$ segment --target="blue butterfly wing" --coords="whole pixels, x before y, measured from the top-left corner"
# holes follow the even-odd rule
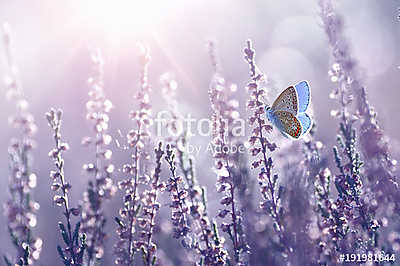
[[[302,134],[303,134],[307,133],[310,129],[312,124],[311,118],[305,113],[302,113],[298,114],[297,118],[301,124],[302,128]]]
[[[295,85],[295,87],[298,97],[299,108],[298,112],[300,113],[305,112],[309,105],[310,101],[310,89],[307,81],[302,81]]]
[[[270,110],[266,110],[266,115],[269,121],[283,134],[284,130],[284,128],[281,121],[280,120],[271,109]]]
[[[302,128],[301,123],[291,112],[285,111],[277,111],[267,110],[266,115],[268,119],[285,137],[297,139],[301,136],[302,132]]]

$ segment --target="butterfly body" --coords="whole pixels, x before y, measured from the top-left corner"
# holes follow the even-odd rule
[[[307,81],[302,81],[294,86],[290,86],[281,93],[273,103],[271,107],[267,106],[265,108],[266,115],[269,121],[279,129],[283,135],[296,139],[298,139],[309,131],[312,125],[312,121],[306,112],[310,102],[310,89]]]

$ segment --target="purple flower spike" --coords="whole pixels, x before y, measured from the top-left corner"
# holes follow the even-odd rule
[[[107,99],[104,92],[104,78],[103,59],[98,49],[92,56],[92,62],[95,70],[93,76],[89,78],[88,82],[90,87],[89,96],[89,100],[86,104],[87,112],[86,118],[93,123],[93,138],[85,137],[82,141],[83,146],[94,147],[96,160],[92,163],[88,163],[83,166],[84,170],[93,177],[88,183],[88,187],[83,196],[81,223],[81,231],[87,235],[87,260],[89,265],[92,265],[94,261],[98,261],[104,256],[104,243],[107,235],[104,229],[107,220],[104,213],[103,204],[106,199],[110,199],[115,193],[117,189],[113,183],[112,176],[114,169],[114,165],[109,163],[112,153],[108,147],[112,141],[112,137],[108,133],[109,113],[113,106],[110,100]]]
[[[9,117],[10,126],[18,130],[19,137],[11,139],[10,144],[8,149],[10,172],[8,189],[10,193],[10,198],[5,205],[5,214],[7,218],[8,229],[17,252],[15,259],[4,257],[6,261],[9,265],[29,265],[34,264],[38,260],[41,253],[43,243],[42,239],[35,236],[32,229],[37,225],[37,218],[36,214],[40,206],[33,198],[33,190],[36,186],[37,182],[37,176],[32,170],[32,151],[36,146],[36,141],[32,138],[36,135],[37,127],[33,116],[29,110],[29,101],[25,98],[12,52],[10,31],[9,27],[6,23],[3,28],[3,36],[5,53],[7,60],[7,68],[6,87],[7,99],[14,103],[16,108],[16,113]]]
[[[216,55],[214,42],[209,42],[209,53],[214,70],[214,74],[209,89],[209,96],[213,112],[212,117],[213,132],[211,145],[213,145],[215,152],[212,154],[215,160],[217,179],[217,191],[222,194],[222,198],[220,202],[224,209],[219,212],[226,215],[218,215],[223,219],[229,212],[230,220],[230,224],[225,223],[221,228],[224,232],[228,234],[233,244],[233,256],[237,265],[244,265],[248,259],[246,255],[250,249],[246,242],[242,223],[243,221],[242,214],[239,203],[236,198],[241,184],[246,182],[245,177],[240,169],[241,165],[240,161],[244,155],[240,148],[244,148],[240,138],[240,134],[234,130],[235,123],[240,117],[238,101],[232,97],[232,92],[236,91],[236,85],[227,83],[220,73],[220,67]]]

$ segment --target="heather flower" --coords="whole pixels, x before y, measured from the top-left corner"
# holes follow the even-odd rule
[[[182,114],[178,111],[178,103],[176,99],[176,96],[178,85],[177,81],[173,77],[172,73],[164,73],[160,78],[162,95],[168,105],[167,112],[169,116],[168,119],[164,120],[165,123],[163,124],[168,130],[168,132],[173,134],[166,136],[166,141],[170,142],[173,146],[177,147],[184,141],[188,138],[186,130],[180,127],[183,123],[183,118]]]
[[[268,152],[272,152],[277,149],[277,145],[266,138],[266,135],[272,131],[272,126],[268,124],[265,117],[264,106],[262,98],[266,93],[266,89],[261,86],[262,82],[266,82],[266,80],[258,68],[255,62],[255,51],[252,47],[252,43],[248,39],[247,46],[244,50],[244,59],[249,64],[251,81],[247,84],[247,89],[250,95],[250,98],[247,103],[247,107],[252,113],[249,118],[249,123],[253,128],[249,141],[251,154],[254,158],[252,165],[255,170],[261,168],[258,174],[258,181],[262,197],[261,208],[272,217],[274,228],[279,237],[279,242],[285,253],[290,252],[290,248],[284,244],[284,234],[285,230],[283,222],[284,209],[282,208],[281,199],[284,188],[278,184],[278,174],[273,174],[273,161],[272,157],[268,155]]]
[[[178,217],[185,216],[182,220],[190,229],[190,235],[182,243],[184,247],[193,249],[200,255],[200,260],[199,265],[224,265],[226,262],[227,252],[223,246],[223,239],[219,237],[216,223],[210,221],[207,211],[207,204],[206,187],[200,185],[196,176],[195,165],[195,161],[193,157],[189,155],[186,148],[189,141],[190,137],[185,130],[178,131],[179,123],[183,123],[183,117],[177,108],[178,104],[176,98],[177,82],[173,79],[171,74],[167,73],[160,77],[163,95],[168,105],[168,112],[170,117],[165,126],[172,132],[177,132],[181,133],[166,138],[169,143],[170,156],[174,155],[174,170],[173,177],[178,169],[182,174],[180,178],[172,178],[171,188],[175,187],[176,181],[182,183],[176,185],[181,191],[177,193],[172,189],[173,193],[173,200],[176,201],[176,195],[185,194],[185,199],[182,199],[182,207],[185,211],[174,211],[174,213],[179,213]],[[187,229],[182,230],[182,226],[180,230],[175,230],[184,233]],[[178,236],[182,236],[179,232]]]
[[[346,235],[348,231],[348,227],[342,214],[335,203],[331,198],[331,184],[332,176],[329,168],[325,168],[317,175],[314,182],[316,202],[316,210],[319,214],[317,224],[318,228],[320,231],[319,237],[316,237],[315,245],[317,245],[318,253],[318,258],[316,258],[317,263],[335,262],[337,258],[337,251],[339,246],[338,241]]]
[[[320,242],[326,240],[323,236],[323,232],[319,229],[324,226],[324,223],[319,224],[318,217],[320,216],[312,210],[317,210],[315,199],[311,196],[315,189],[315,180],[317,175],[326,168],[327,162],[323,143],[315,140],[314,136],[316,129],[315,123],[310,132],[299,141],[290,141],[282,142],[279,150],[275,155],[275,162],[279,158],[280,170],[280,177],[285,177],[286,181],[281,192],[280,203],[286,214],[284,217],[285,233],[283,239],[283,244],[289,246],[290,255],[287,259],[289,263],[303,265],[308,265],[320,260],[321,255]]]
[[[373,250],[377,251],[379,222],[375,219],[376,207],[369,203],[375,201],[381,187],[363,178],[361,168],[364,164],[361,160],[361,155],[357,151],[357,130],[355,126],[361,118],[362,123],[358,134],[361,141],[361,147],[366,158],[366,165],[374,165],[374,159],[368,151],[370,146],[380,147],[379,140],[371,135],[369,130],[381,131],[373,119],[370,108],[366,99],[365,90],[362,86],[355,68],[356,64],[350,55],[345,39],[340,35],[342,21],[335,13],[330,1],[321,1],[321,15],[333,52],[334,63],[329,73],[332,82],[337,83],[337,88],[331,93],[331,97],[339,100],[340,110],[330,112],[340,118],[340,134],[338,138],[339,147],[334,147],[334,156],[339,173],[335,178],[335,185],[338,192],[338,197],[334,205],[341,216],[335,223],[335,228],[341,228],[340,234],[335,237],[340,244],[339,250],[354,250],[358,248],[364,250]],[[378,176],[393,193],[399,194],[394,189],[395,184],[392,175],[384,169],[385,175],[373,176],[379,173],[366,170],[366,174],[369,180],[374,180]],[[379,157],[388,159],[388,154],[379,149],[375,150]],[[348,229],[357,234],[348,234]],[[386,196],[380,197],[383,201]]]
[[[66,219],[66,227],[63,222],[59,222],[60,233],[61,233],[65,246],[63,249],[60,245],[57,246],[57,250],[61,259],[65,265],[77,265],[82,266],[84,254],[86,247],[86,234],[79,235],[79,233],[81,222],[77,222],[74,228],[72,222],[72,216],[79,216],[80,212],[79,208],[74,208],[70,207],[68,193],[72,186],[65,180],[64,165],[64,160],[62,157],[62,153],[69,150],[69,145],[61,140],[61,133],[62,111],[51,109],[46,115],[47,120],[50,127],[54,132],[55,147],[49,152],[49,156],[54,162],[56,169],[50,173],[50,177],[53,183],[51,189],[57,193],[53,198],[54,203],[59,206],[64,208],[64,215]]]
[[[375,214],[374,208],[368,204],[368,197],[373,197],[372,193],[365,194],[361,169],[364,164],[361,160],[361,156],[356,149],[356,132],[353,126],[354,121],[347,119],[345,115],[341,115],[342,119],[340,123],[340,134],[338,138],[339,147],[333,147],[334,156],[339,173],[335,177],[334,181],[338,195],[337,199],[332,206],[332,215],[334,219],[334,223],[329,232],[330,232],[337,250],[344,252],[356,252],[359,248],[364,253],[374,250],[377,245],[377,235],[379,227],[374,218]],[[345,113],[344,108],[341,113]]]
[[[314,140],[315,125],[303,143],[305,157],[303,161],[306,167],[306,175],[304,175],[313,187],[315,198],[315,202],[310,202],[318,216],[312,219],[313,224],[310,226],[309,233],[310,240],[314,246],[314,250],[316,254],[310,252],[310,256],[309,260],[320,265],[325,265],[328,263],[336,263],[339,255],[340,241],[345,238],[349,230],[349,225],[346,218],[336,202],[333,198],[333,194],[331,189],[333,177],[331,171],[327,166],[327,155],[322,153],[322,149],[324,145],[320,142]]]
[[[160,79],[162,87],[163,96],[168,104],[168,112],[170,116],[170,119],[166,121],[166,128],[173,132],[181,133],[173,136],[168,136],[166,139],[169,143],[171,150],[175,148],[176,156],[176,164],[181,172],[185,182],[182,186],[188,193],[188,198],[187,203],[191,216],[196,220],[200,219],[204,214],[205,206],[203,206],[203,195],[205,192],[205,187],[200,187],[195,172],[194,158],[188,154],[186,147],[190,139],[186,131],[182,130],[181,132],[177,131],[179,124],[183,124],[183,117],[177,108],[178,104],[176,97],[177,82],[172,77],[170,73],[165,73]]]
[[[9,117],[10,126],[18,130],[18,137],[11,140],[8,150],[10,174],[8,187],[10,194],[10,198],[5,205],[5,214],[7,218],[8,228],[12,242],[17,252],[15,259],[4,257],[5,261],[7,265],[30,265],[36,262],[39,258],[42,248],[43,242],[41,238],[35,237],[32,230],[37,225],[37,220],[36,213],[41,205],[34,201],[32,189],[36,188],[37,180],[37,176],[32,170],[32,151],[37,144],[33,138],[37,130],[33,115],[29,112],[29,104],[24,95],[22,87],[18,75],[17,67],[12,54],[11,47],[11,40],[10,31],[8,25],[4,25],[3,34],[3,40],[8,66],[7,64],[8,75],[6,78],[7,94],[7,98],[15,104],[16,108],[16,113]]]
[[[240,116],[238,109],[239,104],[232,96],[232,92],[236,92],[237,86],[234,84],[228,84],[221,75],[215,53],[214,44],[210,42],[209,46],[211,59],[215,72],[209,88],[209,96],[213,112],[212,116],[213,134],[212,145],[215,147],[213,156],[215,159],[215,169],[218,176],[217,185],[217,191],[223,195],[220,203],[224,206],[219,212],[218,216],[223,219],[229,214],[230,218],[230,222],[221,224],[221,230],[229,235],[233,245],[235,262],[239,265],[245,265],[243,255],[249,251],[249,247],[245,241],[245,237],[242,224],[243,220],[239,204],[235,199],[242,177],[241,173],[238,168],[239,164],[239,147],[236,152],[230,151],[229,147],[242,145],[239,138],[236,134],[234,124]]]
[[[152,243],[147,244],[140,239],[146,237],[146,232],[142,230],[138,231],[135,229],[141,225],[147,226],[147,221],[138,217],[141,207],[145,208],[144,213],[146,215],[149,207],[154,207],[147,205],[146,209],[143,204],[147,204],[146,200],[156,201],[153,195],[149,192],[145,194],[145,203],[140,203],[139,187],[139,183],[147,183],[149,178],[141,167],[147,165],[150,158],[145,148],[145,144],[150,137],[149,127],[152,123],[151,110],[151,106],[149,102],[149,96],[150,88],[147,75],[150,59],[149,50],[143,47],[141,58],[142,70],[140,84],[140,89],[135,96],[139,107],[138,111],[131,111],[129,115],[134,124],[135,128],[129,131],[127,135],[127,146],[123,149],[127,151],[132,150],[130,156],[133,162],[124,164],[121,171],[128,176],[125,180],[119,182],[118,186],[125,194],[123,200],[124,206],[119,210],[120,217],[115,218],[118,225],[117,232],[119,238],[118,242],[114,245],[114,252],[116,256],[115,264],[133,265],[135,252],[143,247],[142,251],[147,252],[145,261],[149,255],[151,260],[157,246]]]
[[[327,258],[336,258],[336,248],[331,244],[336,240],[327,233],[335,225],[332,215],[333,211],[331,206],[333,206],[331,196],[331,175],[328,166],[328,156],[325,150],[325,146],[322,142],[315,139],[315,135],[317,128],[315,120],[313,126],[309,133],[303,137],[301,142],[292,143],[292,151],[284,151],[283,157],[289,153],[296,155],[297,161],[288,162],[288,167],[283,170],[289,181],[286,187],[286,191],[283,198],[288,204],[287,208],[291,215],[285,218],[287,232],[291,232],[290,236],[295,236],[295,239],[288,240],[293,242],[293,254],[290,259],[298,261],[304,264],[317,262],[321,265],[327,261],[332,262],[332,260]],[[303,159],[298,161],[299,150],[301,150],[303,155]],[[303,257],[304,252],[308,252],[308,257]],[[314,193],[315,197],[310,196]]]
[[[108,126],[109,118],[108,114],[112,107],[111,101],[107,99],[104,93],[103,67],[104,63],[100,51],[98,50],[92,56],[92,61],[96,72],[89,79],[89,84],[90,88],[89,95],[89,100],[86,105],[87,111],[87,119],[93,123],[94,138],[86,137],[81,141],[86,147],[95,147],[95,156],[96,160],[92,163],[88,163],[83,166],[84,170],[90,175],[93,175],[93,179],[89,181],[87,190],[84,193],[83,197],[81,223],[81,231],[87,235],[87,264],[91,265],[102,258],[104,253],[104,242],[107,236],[104,228],[107,220],[104,213],[103,205],[104,199],[110,199],[116,191],[116,187],[113,185],[112,176],[114,169],[114,165],[108,162],[111,158],[112,152],[108,147],[113,138],[108,134]]]
[[[150,189],[144,190],[142,198],[142,206],[141,215],[138,221],[140,230],[139,237],[138,246],[142,252],[144,264],[149,266],[155,264],[157,257],[156,258],[157,245],[153,242],[153,238],[155,223],[155,219],[157,212],[160,209],[161,205],[158,201],[158,194],[167,188],[165,183],[160,182],[161,164],[162,159],[164,152],[162,148],[162,143],[160,142],[158,146],[155,150],[155,159],[156,165],[151,177],[150,182]]]
[[[166,185],[166,191],[170,192],[172,201],[170,206],[172,213],[172,222],[174,229],[173,237],[178,239],[182,237],[185,238],[188,234],[190,230],[188,224],[187,217],[189,209],[186,203],[186,199],[188,198],[188,193],[185,189],[181,189],[181,185],[183,181],[182,177],[178,176],[176,172],[176,168],[175,155],[170,145],[167,145],[165,159],[169,165],[169,169],[171,174]]]
[[[338,197],[335,204],[341,217],[336,219],[336,226],[343,231],[336,238],[340,240],[345,238],[350,227],[350,222],[353,222],[354,226],[361,225],[362,229],[368,232],[369,239],[365,240],[365,243],[359,243],[362,248],[370,249],[376,245],[377,227],[374,223],[373,219],[374,215],[374,210],[370,208],[365,200],[368,195],[363,195],[364,186],[361,174],[361,168],[364,164],[361,160],[361,156],[356,149],[356,131],[353,125],[356,121],[356,119],[349,117],[348,108],[350,97],[345,98],[348,92],[348,88],[344,82],[340,82],[340,86],[338,90],[338,96],[340,100],[341,108],[339,112],[341,120],[340,125],[340,135],[338,135],[338,141],[339,147],[335,146],[333,150],[336,163],[339,173],[335,178],[335,185],[338,192]],[[362,237],[358,236],[357,242],[363,242]],[[351,241],[347,248],[353,249]],[[373,196],[370,192],[370,197]],[[363,233],[359,232],[360,235]]]
[[[365,166],[365,175],[372,185],[371,189],[376,192],[378,204],[385,204],[392,201],[396,203],[396,207],[399,208],[398,203],[400,198],[400,194],[397,182],[393,172],[396,161],[390,158],[390,153],[387,138],[379,125],[377,118],[377,114],[368,102],[366,89],[360,77],[359,70],[356,62],[351,55],[348,43],[343,33],[343,20],[335,11],[331,0],[320,0],[322,24],[328,37],[328,41],[332,52],[332,68],[329,72],[332,81],[339,86],[331,94],[332,99],[339,96],[339,90],[345,86],[347,91],[346,95],[342,95],[344,101],[350,101],[345,105],[349,105],[349,115],[354,115],[360,122],[356,127],[359,133],[360,148],[364,157],[368,162]],[[332,111],[333,114],[340,115],[338,111]],[[353,106],[349,104],[354,101]]]

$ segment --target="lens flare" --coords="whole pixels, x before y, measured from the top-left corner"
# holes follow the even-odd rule
[[[170,13],[168,11],[180,0],[170,0],[166,1],[160,0],[116,0],[112,1],[108,0],[88,0],[84,1],[80,0],[75,0],[77,10],[81,17],[89,27],[99,29],[106,33],[119,34],[133,34],[151,31],[161,23],[165,17]]]

